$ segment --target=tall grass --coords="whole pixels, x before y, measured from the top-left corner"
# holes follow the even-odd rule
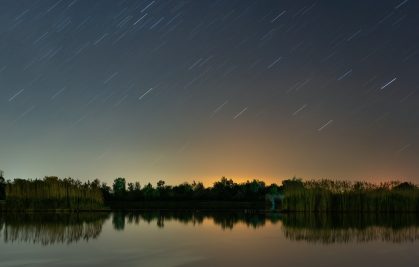
[[[82,183],[71,178],[59,179],[56,177],[46,177],[42,180],[30,180],[16,179],[12,182],[6,183],[6,204],[8,209],[59,209],[82,210],[86,210],[99,208],[103,206],[103,198],[98,181]]]
[[[415,185],[410,183],[390,182],[376,184],[365,182],[334,181],[330,180],[321,180],[317,181],[313,180],[304,182],[298,179],[288,180],[283,183],[283,188],[285,196],[282,206],[283,210],[293,211],[316,212],[382,212],[386,213],[405,212],[419,212],[419,188]]]

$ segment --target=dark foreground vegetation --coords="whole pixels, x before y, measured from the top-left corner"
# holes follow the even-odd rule
[[[278,194],[281,188],[275,184],[267,186],[263,181],[255,180],[242,183],[235,183],[233,180],[222,177],[219,181],[215,182],[212,187],[205,187],[202,182],[184,183],[174,186],[168,185],[162,180],[158,181],[156,187],[149,183],[142,187],[139,182],[133,183],[126,183],[125,178],[118,178],[114,180],[112,188],[105,185],[101,186],[106,201],[120,201],[124,202],[137,201],[188,201],[192,200],[197,201],[240,201],[251,202],[260,201],[264,202],[266,194]]]
[[[281,185],[274,184],[266,185],[263,181],[255,180],[242,183],[237,183],[230,179],[223,177],[210,187],[205,187],[202,182],[184,183],[174,186],[168,185],[162,180],[158,181],[156,187],[149,183],[143,186],[138,182],[128,184],[124,178],[116,178],[111,186],[96,180],[83,183],[70,178],[60,179],[56,177],[46,177],[42,179],[29,180],[17,179],[7,182],[0,174],[0,198],[7,200],[2,208],[13,209],[49,209],[88,210],[100,209],[106,206],[116,209],[177,208],[261,208],[270,207],[278,210],[292,212],[335,212],[376,213],[419,212],[419,186],[406,182],[389,182],[377,184],[365,182],[358,182],[323,180],[314,180],[306,181],[296,178],[284,180]]]
[[[4,185],[4,189],[6,200],[6,208],[17,210],[31,210],[46,209],[57,210],[61,209],[70,210],[92,210],[102,208],[104,204],[102,192],[97,182],[91,182],[81,183],[80,181],[69,178],[59,179],[56,177],[46,177],[42,180],[30,180],[16,179],[12,182],[8,182]]]
[[[283,189],[285,196],[281,207],[285,210],[293,211],[316,212],[350,212],[371,213],[375,212],[384,213],[407,212],[419,212],[419,189],[416,185],[406,182],[399,182],[395,181],[376,184],[365,182],[357,182],[341,181],[323,180],[317,181],[313,180],[304,182],[299,179],[292,179],[283,182]]]

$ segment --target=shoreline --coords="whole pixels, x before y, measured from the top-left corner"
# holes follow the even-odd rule
[[[7,208],[5,204],[0,204],[0,213],[83,213],[90,212],[94,213],[109,212],[130,212],[153,211],[212,211],[217,212],[240,211],[252,213],[264,213],[289,214],[308,214],[319,215],[323,214],[336,215],[380,215],[395,216],[408,214],[411,215],[419,215],[419,212],[415,211],[394,211],[390,212],[370,211],[358,211],[348,210],[344,211],[340,210],[336,211],[331,210],[325,211],[306,211],[290,210],[276,209],[272,210],[269,205],[267,205],[263,202],[237,202],[215,201],[210,201],[191,203],[186,201],[178,202],[164,202],[160,201],[156,202],[151,201],[149,202],[138,202],[128,204],[123,202],[113,203],[107,203],[103,208],[85,209],[73,209],[61,208],[57,209],[45,208],[31,208],[25,209]]]

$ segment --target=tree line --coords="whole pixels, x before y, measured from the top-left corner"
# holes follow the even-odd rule
[[[46,177],[42,179],[29,180],[17,179],[13,181],[4,181],[3,175],[0,175],[0,197],[6,198],[6,206],[16,208],[38,208],[47,207],[53,209],[93,209],[102,207],[106,205],[113,207],[111,203],[123,203],[117,207],[129,207],[129,203],[147,203],[159,201],[169,204],[180,201],[194,203],[205,201],[220,201],[258,203],[274,199],[278,209],[283,211],[320,212],[365,212],[369,213],[378,212],[392,213],[397,212],[419,212],[419,187],[413,183],[393,181],[378,184],[359,181],[355,182],[335,180],[303,180],[295,177],[291,179],[283,180],[281,185],[274,184],[266,185],[263,181],[255,179],[251,181],[237,183],[230,179],[223,177],[206,188],[202,182],[183,183],[176,185],[167,185],[165,181],[159,180],[154,187],[150,182],[143,186],[138,182],[127,182],[125,178],[120,177],[115,179],[111,186],[97,180],[84,182],[70,178],[60,179],[56,177]]]
[[[126,182],[125,178],[118,178],[114,180],[112,188],[103,183],[101,188],[106,201],[130,201],[153,200],[214,200],[237,201],[264,201],[266,193],[278,193],[280,189],[279,185],[273,184],[268,186],[262,181],[256,179],[242,183],[237,183],[230,179],[223,177],[217,181],[210,187],[205,187],[202,182],[195,182],[190,183],[186,182],[174,186],[168,185],[163,180],[159,180],[155,186],[149,183],[142,187],[139,182]]]
[[[1,169],[0,172],[0,200],[4,200],[5,198],[5,180],[3,174],[4,176],[4,172]]]
[[[223,177],[208,188],[200,182],[184,183],[174,186],[167,185],[164,181],[160,180],[155,187],[149,183],[142,187],[139,182],[127,183],[123,177],[115,179],[112,187],[102,187],[105,200],[110,201],[174,200],[190,200],[247,201],[251,202],[268,200],[268,196],[281,196],[275,199],[278,208],[283,211],[316,212],[349,212],[370,213],[419,212],[419,187],[413,183],[396,181],[384,182],[378,184],[361,181],[321,180],[310,180],[304,181],[300,178],[295,178],[283,180],[281,185],[274,184],[266,185],[263,181],[255,180],[237,183],[230,179]]]

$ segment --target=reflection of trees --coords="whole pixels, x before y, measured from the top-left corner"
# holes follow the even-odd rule
[[[267,214],[259,213],[239,213],[235,212],[237,213],[229,213],[229,216],[225,216],[225,214],[221,214],[219,213],[212,216],[215,224],[219,225],[224,229],[233,229],[234,225],[239,223],[243,223],[247,225],[249,227],[256,228],[264,226],[267,219],[269,220],[271,219],[265,215]]]
[[[142,221],[148,223],[155,223],[159,228],[163,228],[165,224],[165,221],[176,221],[184,224],[201,225],[205,219],[213,220],[214,223],[224,229],[232,229],[236,224],[241,223],[253,228],[264,226],[267,219],[268,219],[272,222],[277,222],[280,218],[263,212],[254,212],[249,211],[245,212],[241,211],[215,212],[217,211],[193,211],[175,210],[171,211],[167,210],[154,210],[152,211],[147,211],[124,213],[119,212],[114,214],[114,217],[118,215],[118,219],[113,218],[113,221],[125,221],[124,218],[127,218],[127,222],[131,224],[138,224]],[[114,223],[115,230],[118,229]]]
[[[114,212],[111,220],[115,230],[123,231],[126,224],[138,224],[142,223],[153,224],[160,228],[164,228],[165,224],[173,221],[192,226],[199,225],[208,220],[225,230],[233,229],[237,224],[245,225],[250,228],[264,227],[267,223],[276,223],[282,220],[282,229],[285,237],[290,240],[323,243],[366,242],[380,240],[387,242],[402,242],[419,240],[419,214],[359,214],[297,213],[280,214],[251,211],[196,211],[174,210],[155,210],[151,211],[131,212]],[[9,213],[0,215],[0,236],[6,242],[28,242],[49,245],[59,243],[70,243],[97,238],[101,232],[104,222],[109,219],[109,213],[39,213],[19,214]]]
[[[113,215],[112,219],[112,223],[115,230],[121,231],[124,230],[125,226],[125,217],[123,213],[121,212],[115,212]]]
[[[154,210],[152,211],[146,211],[125,213],[119,212],[113,214],[119,218],[113,221],[127,222],[129,224],[140,224],[141,222],[149,224],[155,224],[158,228],[163,228],[166,222],[175,221],[185,224],[198,225],[202,224],[206,219],[211,220],[220,227],[227,230],[232,229],[238,224],[243,224],[251,228],[264,227],[267,222],[276,223],[281,220],[283,225],[282,229],[286,238],[297,241],[317,242],[324,243],[363,242],[378,240],[389,242],[402,242],[419,240],[419,215],[413,214],[358,214],[348,213],[344,214],[312,213],[291,213],[287,214],[269,213],[253,211],[227,211],[223,212],[217,211],[213,211]],[[114,223],[115,229],[119,229],[116,224]]]
[[[20,214],[8,213],[0,215],[0,235],[3,235],[4,242],[24,242],[39,243],[43,245],[49,245],[59,243],[67,243],[67,244],[84,240],[86,241],[97,238],[101,232],[104,223],[108,217],[108,213],[64,213],[60,214],[54,213],[40,213]]]
[[[402,242],[419,240],[419,221],[418,214],[411,213],[397,214],[378,214],[374,213],[364,214],[355,214],[349,213],[331,214],[325,213],[321,214],[311,213],[291,213],[283,217],[283,230],[285,237],[291,240],[324,243],[326,244],[331,243],[362,242],[375,241],[379,240],[389,242]]]

